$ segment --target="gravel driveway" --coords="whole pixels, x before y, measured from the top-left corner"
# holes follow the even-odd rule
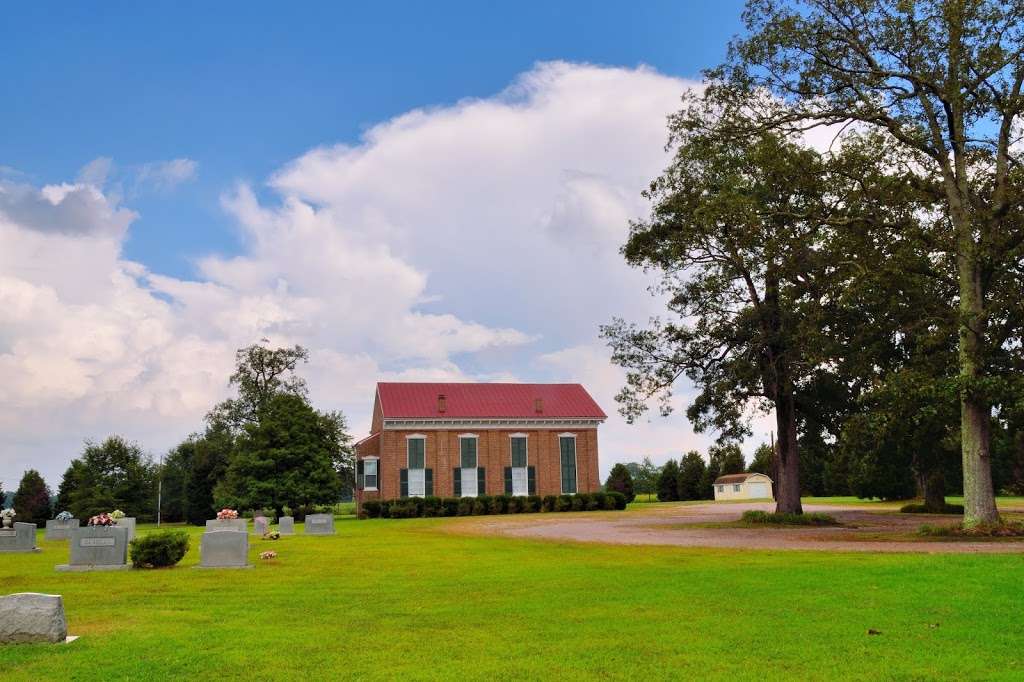
[[[774,503],[708,503],[697,505],[653,505],[648,509],[616,513],[603,512],[469,518],[451,530],[458,532],[481,533],[550,540],[622,544],[774,550],[779,549],[821,551],[954,553],[1024,553],[1024,540],[999,541],[913,539],[920,524],[952,525],[960,520],[958,516],[907,514],[860,506],[822,505],[805,505],[804,512],[826,512],[842,522],[843,527],[784,527],[748,528],[727,527],[707,528],[706,524],[735,522],[745,510],[773,511]]]

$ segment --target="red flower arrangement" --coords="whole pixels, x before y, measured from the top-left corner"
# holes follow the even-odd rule
[[[217,520],[232,520],[238,518],[238,513],[236,510],[225,508],[217,512]]]
[[[107,512],[90,517],[88,521],[88,526],[109,526],[114,525],[114,520]]]

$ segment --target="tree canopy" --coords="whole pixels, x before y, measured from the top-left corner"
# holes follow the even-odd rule
[[[37,524],[37,526],[44,526],[46,521],[51,518],[51,492],[40,473],[33,469],[29,469],[24,474],[14,497],[13,504],[17,514],[17,520],[24,522]]]

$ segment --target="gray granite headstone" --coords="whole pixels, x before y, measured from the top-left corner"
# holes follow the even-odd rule
[[[282,535],[290,535],[294,534],[294,518],[291,516],[281,516],[278,521],[278,532]]]
[[[58,571],[115,570],[128,568],[127,562],[128,530],[122,527],[112,526],[88,526],[70,530],[70,559],[68,564],[56,566]]]
[[[208,530],[202,535],[200,568],[244,568],[252,566],[248,562],[248,536],[247,532],[235,530]]]
[[[123,517],[115,522],[115,526],[127,529],[128,533],[127,539],[129,543],[134,539],[136,526],[136,517]]]
[[[321,535],[334,534],[334,520],[332,514],[313,514],[305,516],[305,533],[311,535]]]
[[[269,528],[269,523],[267,518],[263,516],[255,516],[254,521],[253,534],[261,536],[268,532]]]
[[[36,535],[36,524],[29,523],[15,522],[12,528],[0,528],[0,552],[29,552],[38,551],[35,545]]]
[[[52,519],[46,521],[45,540],[65,540],[69,539],[71,530],[80,526],[79,519],[70,519],[64,520]]]
[[[37,643],[59,643],[67,640],[67,631],[66,620],[61,596],[37,593],[16,593],[0,597],[0,644]]]
[[[247,532],[247,520],[241,517],[236,519],[218,519],[206,520],[206,532],[217,530],[239,530],[243,532]]]

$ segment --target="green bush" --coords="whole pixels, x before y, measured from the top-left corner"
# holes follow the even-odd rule
[[[922,525],[919,529],[918,534],[925,536],[971,538],[987,538],[1024,537],[1024,523],[1014,522],[1006,522],[998,524],[982,524],[968,528],[964,527],[960,524],[949,526],[942,526]]]
[[[627,497],[622,494],[614,491],[610,491],[605,494],[612,502],[612,507],[608,507],[608,509],[625,510],[628,503]]]
[[[187,532],[182,530],[159,531],[135,538],[130,543],[130,552],[132,565],[137,568],[156,568],[174,566],[182,559],[189,549],[189,536]]]
[[[508,513],[510,502],[513,498],[506,495],[502,495],[498,496],[494,496],[491,502],[489,513],[494,514],[503,514]]]
[[[367,501],[362,504],[361,518],[405,518],[439,516],[464,516],[494,514],[536,513],[543,511],[623,510],[627,504],[624,494],[611,492],[603,493],[550,496],[488,496],[453,498],[404,498],[393,500]]]
[[[423,498],[422,503],[422,516],[429,517],[444,516],[444,511],[441,498],[433,496]]]
[[[459,514],[460,498],[450,497],[442,498],[442,504],[443,516],[455,516]]]
[[[804,514],[782,513],[773,513],[752,510],[744,512],[741,519],[743,523],[766,525],[794,525],[817,526],[827,526],[842,525],[833,517],[823,513],[808,513]]]
[[[955,505],[945,504],[942,510],[938,511],[929,510],[924,504],[911,503],[900,508],[900,513],[925,513],[948,514],[958,514],[962,515],[964,512],[964,507],[961,505]]]

